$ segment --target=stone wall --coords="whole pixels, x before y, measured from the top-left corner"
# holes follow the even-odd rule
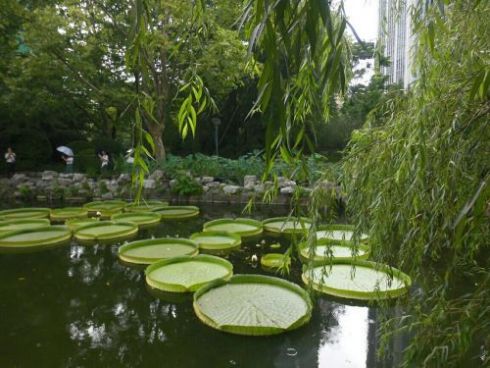
[[[65,174],[52,171],[17,173],[11,178],[0,178],[0,200],[9,203],[17,201],[28,202],[51,203],[78,204],[94,200],[108,200],[116,198],[132,199],[131,178],[129,174],[121,174],[115,177],[94,179],[82,173]],[[243,185],[222,182],[212,177],[196,177],[191,179],[198,184],[200,194],[183,196],[178,193],[178,179],[168,179],[161,170],[156,170],[144,181],[144,197],[163,199],[173,202],[199,203],[203,202],[224,203],[246,203],[254,196],[259,203],[265,191],[273,187],[273,182],[261,182],[256,176],[250,175],[244,177]],[[293,193],[296,189],[300,189],[303,201],[307,201],[310,188],[299,188],[295,182],[283,177],[279,177],[277,182],[278,188],[278,194],[271,203],[276,204],[289,204]]]

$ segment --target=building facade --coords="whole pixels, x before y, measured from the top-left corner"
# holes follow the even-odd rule
[[[412,57],[414,50],[414,36],[412,32],[410,10],[411,6],[415,5],[416,0],[379,0],[378,41],[384,56],[388,59],[390,65],[384,65],[380,67],[382,74],[386,76],[388,84],[401,84],[406,90],[415,79],[415,74],[413,68]]]

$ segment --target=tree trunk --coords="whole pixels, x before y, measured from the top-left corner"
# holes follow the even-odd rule
[[[154,151],[155,159],[159,161],[167,159],[166,158],[166,154],[164,145],[162,137],[164,129],[164,125],[157,124],[151,123],[153,124],[148,124],[148,130],[153,140],[155,147],[155,153]]]

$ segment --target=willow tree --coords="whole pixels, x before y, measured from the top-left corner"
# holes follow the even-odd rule
[[[419,291],[411,293],[405,317],[385,321],[383,331],[386,338],[396,330],[409,331],[410,339],[403,355],[403,365],[411,367],[437,367],[488,366],[490,359],[490,246],[490,130],[489,126],[490,110],[489,88],[490,82],[490,3],[485,1],[445,1],[447,6],[416,7],[412,9],[417,42],[415,65],[417,80],[405,97],[392,99],[373,114],[378,120],[368,122],[365,128],[353,136],[344,166],[349,211],[361,230],[369,230],[373,256],[375,260],[399,267],[412,276]]]

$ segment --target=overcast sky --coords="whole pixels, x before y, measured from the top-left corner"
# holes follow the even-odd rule
[[[366,41],[376,41],[377,35],[378,11],[378,4],[379,0],[344,0],[344,7],[350,22],[353,26],[360,38]]]

